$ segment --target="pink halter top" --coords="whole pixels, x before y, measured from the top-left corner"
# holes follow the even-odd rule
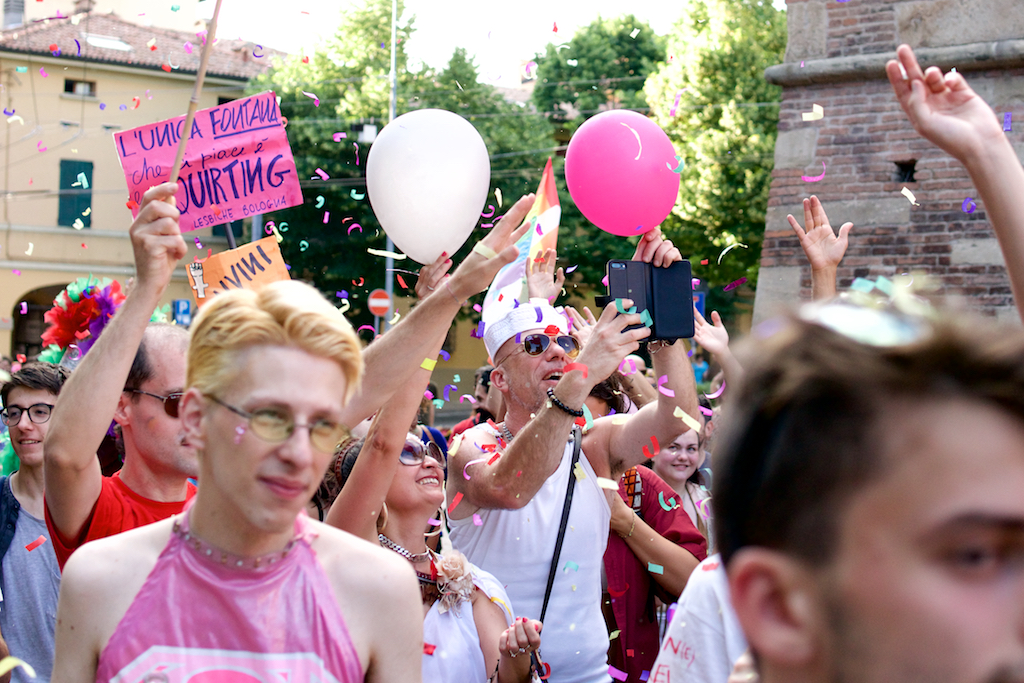
[[[241,568],[222,562],[219,551],[209,551],[188,532],[188,506],[176,522],[176,531],[98,659],[97,683],[255,683],[267,681],[354,683],[364,678],[357,654],[327,578],[309,543],[314,534],[304,514],[296,517],[295,539],[289,550],[261,560],[260,566]]]

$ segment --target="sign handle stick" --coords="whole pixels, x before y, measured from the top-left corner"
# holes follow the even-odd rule
[[[195,83],[184,125],[182,137],[180,141],[170,177],[168,182],[177,183],[179,176],[180,168],[183,161],[190,132],[198,106],[208,65],[210,54],[215,41],[217,25],[222,0],[216,0],[213,16],[208,28],[207,34]],[[226,234],[230,249],[236,248],[233,232],[227,225]]]

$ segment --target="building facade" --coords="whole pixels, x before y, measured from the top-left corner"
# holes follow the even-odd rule
[[[23,19],[24,23],[0,32],[0,100],[4,108],[3,153],[0,176],[3,198],[0,244],[0,354],[33,356],[41,350],[40,336],[44,328],[43,315],[63,287],[81,276],[107,277],[125,282],[135,272],[128,230],[132,221],[126,184],[114,145],[114,132],[181,115],[187,110],[202,49],[202,36],[195,31],[181,31],[142,25],[114,14],[80,10],[92,4],[78,2],[64,18]],[[209,107],[241,96],[249,79],[270,65],[255,56],[254,46],[240,41],[216,41],[199,108]],[[223,226],[216,237],[216,228],[187,233],[188,257],[226,249]],[[183,265],[173,280],[164,301],[191,298]],[[8,12],[4,23],[17,23],[17,17]]]
[[[849,220],[854,223],[847,253],[838,273],[840,290],[857,277],[874,278],[922,270],[935,278],[947,295],[964,298],[972,309],[998,318],[1017,319],[1003,259],[977,193],[962,165],[916,134],[897,103],[883,69],[901,42],[913,46],[923,67],[957,68],[1001,118],[1011,113],[1011,130],[1005,132],[1024,159],[1024,12],[1017,0],[787,0],[789,40],[784,64],[767,69],[767,79],[784,87],[754,315],[755,323],[810,295],[810,270],[785,217],[790,213],[802,220],[801,200],[814,193],[820,198],[834,228]],[[825,111],[821,120],[803,121],[802,114],[817,104]],[[916,206],[902,193],[904,186],[914,194]],[[801,179],[825,173],[817,183]]]

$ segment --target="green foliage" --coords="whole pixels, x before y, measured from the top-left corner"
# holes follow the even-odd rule
[[[648,25],[630,15],[609,19],[598,19],[576,33],[565,48],[549,43],[544,56],[538,55],[537,84],[532,98],[540,112],[559,112],[559,118],[568,119],[570,111],[580,112],[586,118],[603,108],[645,108],[647,104],[642,88],[645,79],[665,57],[664,40],[653,33]]]
[[[688,0],[686,15],[677,23],[668,41],[668,61],[648,80],[645,88],[654,120],[666,131],[685,163],[680,200],[661,228],[694,263],[695,274],[709,285],[709,307],[727,312],[735,301],[735,294],[722,292],[722,286],[745,276],[751,288],[756,284],[775,143],[781,88],[765,82],[763,69],[782,60],[786,42],[785,15],[766,0]],[[723,249],[737,243],[748,246],[731,250],[717,266],[716,261]],[[698,265],[701,258],[710,259],[706,268]]]
[[[365,195],[365,163],[370,146],[356,142],[355,123],[370,123],[382,129],[388,120],[391,4],[388,0],[367,0],[363,7],[347,13],[336,34],[305,63],[298,57],[279,64],[251,85],[253,93],[273,88],[281,97],[282,112],[289,120],[287,132],[303,187],[304,204],[264,217],[277,223],[285,240],[280,245],[293,277],[307,280],[333,299],[336,292],[347,291],[352,306],[347,315],[356,326],[373,321],[366,307],[366,294],[385,284],[384,259],[367,254],[367,248],[384,249],[386,238]],[[545,119],[503,99],[493,87],[477,83],[477,69],[461,49],[456,51],[446,69],[437,73],[426,69],[408,72],[404,44],[414,30],[411,20],[398,28],[397,62],[398,68],[397,115],[427,106],[450,110],[467,118],[481,134],[492,157],[492,185],[512,202],[524,193],[534,191],[551,144],[550,127]],[[396,279],[395,294],[412,293],[416,275],[400,273],[410,290],[404,291]],[[467,252],[485,231],[477,227],[460,256]],[[418,265],[407,260],[396,262],[395,269],[417,271]],[[319,107],[301,91],[311,92],[321,99]],[[335,131],[348,134],[339,143],[332,140]],[[321,181],[317,168],[327,173],[331,180]]]

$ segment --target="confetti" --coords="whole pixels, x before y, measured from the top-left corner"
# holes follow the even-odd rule
[[[473,524],[476,526],[481,526],[483,522],[478,513],[474,513],[472,519],[473,517]],[[492,600],[500,600],[500,598],[492,598]]]
[[[8,656],[0,660],[0,676],[12,670],[17,666],[21,666],[26,672],[29,678],[36,678],[36,673],[32,666],[26,662],[18,658],[12,656]]]
[[[723,250],[718,257],[717,264],[720,265],[724,256],[730,251],[735,248],[739,247],[747,249],[747,245],[740,243],[730,245]]]
[[[37,142],[37,150],[40,152],[46,152],[47,148],[43,145],[41,141]]]
[[[427,643],[424,643],[423,650],[424,654],[429,656],[433,655],[436,649],[435,645]]]
[[[973,213],[976,209],[976,203],[971,197],[967,197],[964,201],[961,208],[963,212],[969,214]]]
[[[622,630],[614,630],[616,631],[612,631],[609,635],[609,640],[613,640],[617,638],[620,634]]]
[[[627,673],[618,669],[611,665],[609,665],[608,670],[609,675],[613,678],[619,681],[626,681],[628,677]]]
[[[816,182],[820,181],[825,177],[826,173],[826,165],[824,161],[822,163],[823,167],[823,171],[821,175],[817,176],[810,176],[802,175],[801,178],[804,182]]]
[[[609,595],[614,598],[622,597],[629,589],[629,585],[630,584],[626,583],[624,588],[620,591],[613,589],[609,584],[608,589]]]
[[[463,471],[463,475],[466,480],[470,480],[471,478],[467,471],[468,467],[472,465],[477,464],[488,462],[488,458],[480,458],[469,461],[465,464]]]
[[[663,566],[658,564],[652,563],[648,563],[648,571],[653,574],[663,575],[664,571]]]
[[[192,54],[193,50],[193,46],[190,42],[186,41],[183,46],[186,53],[188,54]]]
[[[1003,132],[1010,132],[1012,129],[1012,113],[1007,111],[1004,115]]]
[[[463,497],[463,492],[457,492],[452,502],[447,510],[449,515],[450,516],[455,508],[459,505]]]
[[[658,499],[661,506],[665,511],[670,511],[679,507],[676,502],[675,497],[670,497],[667,503],[664,499],[664,492],[659,491]]]
[[[404,260],[406,257],[406,255],[390,251],[368,248],[366,251],[372,255],[383,257],[389,257],[395,260]]]
[[[652,448],[650,449],[645,445],[642,449],[643,454],[647,459],[651,459],[655,456],[660,452],[660,447],[656,435],[651,435]]]
[[[917,202],[913,192],[907,187],[902,187],[901,194],[905,196],[911,203],[911,204],[917,206],[921,205]]]
[[[87,178],[84,172],[80,172],[77,177],[78,179],[78,183],[85,189],[89,189],[89,183]]]
[[[20,312],[22,315],[26,315],[28,311],[27,308],[27,303],[23,301],[20,305]]]
[[[672,416],[681,419],[688,428],[698,432],[700,431],[702,427],[699,421],[694,418],[685,411],[683,411],[680,407],[676,406]]]
[[[358,228],[359,232],[362,233],[362,229],[361,225],[357,223],[353,223],[348,229],[346,233],[350,235],[353,230]]]
[[[24,254],[31,256],[34,248],[34,244],[31,242],[29,242],[29,245],[27,250]]]
[[[359,164],[359,150],[358,143],[353,143],[354,147],[355,147],[356,163],[357,167]]]
[[[472,251],[478,253],[486,259],[492,259],[497,256],[497,252],[485,245],[481,242],[477,242],[473,247]]]
[[[810,121],[819,120],[823,118],[823,107],[818,104],[812,104],[812,112],[806,112],[802,113],[802,117],[803,121]]]
[[[711,394],[705,394],[706,398],[711,399],[716,399],[721,396],[725,389],[726,384],[724,380],[719,389],[715,392]]]
[[[329,222],[330,212],[325,210],[323,220],[323,224],[327,224]]]
[[[305,240],[301,240],[300,243],[300,251],[304,252],[305,251],[309,248],[309,242]]]
[[[747,277],[742,277],[732,282],[731,282],[723,287],[723,291],[730,291],[735,289],[747,282]]]
[[[639,160],[641,156],[642,152],[642,142],[640,137],[637,131],[625,123],[620,122],[620,124],[628,128],[635,136],[639,146],[638,153],[634,160]]]
[[[446,362],[450,360],[450,354],[446,351],[442,349],[442,350],[439,351],[439,354],[443,359]]]
[[[254,49],[252,53],[254,58],[261,58],[265,55],[261,54],[256,54],[257,50],[263,51],[263,46],[258,44],[257,44]]]
[[[667,162],[666,163],[667,168],[673,172],[680,175],[685,168],[685,162],[680,156],[676,155],[675,158],[676,164],[675,168],[671,163]]]
[[[46,77],[48,77],[48,73],[46,72],[44,67],[41,67],[39,71],[41,76],[45,78]]]
[[[84,223],[81,219],[82,218],[76,218],[74,222],[72,227],[77,230],[81,230],[85,228]]]
[[[347,132],[335,132],[333,135],[334,142],[339,142],[343,139],[347,138]]]
[[[304,95],[314,100],[315,107],[319,107],[320,101],[317,95],[305,91],[301,91],[303,95]]]
[[[76,45],[77,49],[77,56],[81,56],[81,46],[80,42],[76,39],[74,41]]]
[[[666,388],[663,384],[667,383],[668,379],[667,375],[663,375],[658,378],[657,383],[657,390],[662,394],[669,397],[675,397],[675,393],[674,390]]]
[[[475,397],[467,394],[462,394],[459,399],[459,403],[461,404],[468,401],[472,404],[475,404],[477,402]]]
[[[495,208],[493,204],[488,204],[487,207],[490,211],[481,213],[481,217],[485,218],[489,218],[494,216],[495,212]]]
[[[496,199],[498,202],[499,209],[503,204],[503,200],[502,193],[500,188],[496,188],[494,192]]]
[[[436,366],[437,360],[435,359],[425,358],[420,367],[424,369],[432,372]]]
[[[618,490],[618,484],[613,480],[603,477],[597,477],[597,482],[600,488],[616,491]]]
[[[365,193],[359,193],[353,188],[350,192],[350,197],[353,199],[358,201],[363,199],[365,197]]]
[[[573,362],[566,365],[563,369],[563,373],[567,373],[574,370],[578,370],[583,373],[583,377],[585,380],[588,376],[588,368],[585,364]]]
[[[40,535],[38,538],[25,546],[26,550],[30,552],[39,547],[45,543],[47,539],[44,535]]]
[[[579,566],[576,562],[572,561],[567,561],[563,569],[564,573],[571,569],[574,571],[579,571]]]

